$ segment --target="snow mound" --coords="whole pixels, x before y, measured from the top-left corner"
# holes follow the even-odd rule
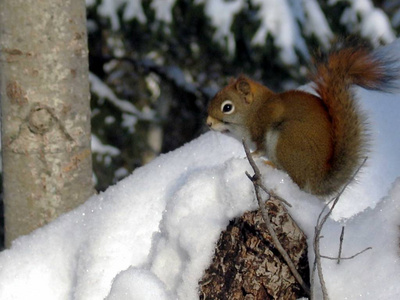
[[[245,211],[257,208],[251,183],[245,175],[245,171],[252,172],[239,142],[218,133],[209,132],[181,148],[157,158],[103,193],[94,196],[81,206],[28,235],[17,239],[10,249],[0,253],[0,299],[14,300],[39,299],[74,299],[78,300],[105,299],[198,299],[197,283],[210,263],[220,232],[225,229],[231,219],[242,215]],[[324,227],[321,245],[322,255],[337,256],[341,227],[346,226],[343,256],[350,256],[368,247],[373,248],[351,260],[344,260],[338,265],[335,261],[323,260],[324,276],[331,299],[397,299],[400,294],[399,228],[400,222],[400,179],[396,180],[400,172],[400,141],[399,94],[385,94],[357,89],[357,95],[363,100],[359,102],[369,117],[373,147],[366,165],[353,184],[345,191],[331,218]],[[293,204],[289,212],[308,237],[310,262],[313,262],[312,241],[316,220],[324,205],[322,201],[300,190],[285,173],[261,163],[260,167],[265,185]],[[389,51],[398,59],[399,40]]]
[[[0,299],[198,299],[196,284],[211,261],[215,244],[221,231],[225,229],[229,220],[257,207],[251,184],[243,172],[251,170],[240,143],[217,133],[207,133],[196,140],[173,152],[161,156],[150,164],[135,171],[132,175],[106,191],[89,199],[85,204],[29,235],[17,239],[10,250],[0,252]],[[400,181],[396,181],[388,196],[375,207],[364,211],[363,203],[353,199],[354,205],[360,208],[359,214],[346,222],[344,256],[353,254],[367,247],[373,248],[357,258],[337,264],[331,261],[324,261],[325,278],[333,299],[358,299],[359,295],[367,295],[365,299],[395,299],[400,293],[400,268],[398,254]],[[286,174],[260,164],[267,185],[293,204],[290,212],[311,240],[316,219],[323,206],[323,202],[299,190]],[[330,219],[326,226],[322,246],[323,254],[335,256],[342,223]]]

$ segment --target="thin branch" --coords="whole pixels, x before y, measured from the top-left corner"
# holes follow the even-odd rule
[[[314,287],[314,280],[316,268],[318,271],[319,279],[321,286],[323,297],[324,300],[328,300],[329,298],[324,279],[322,271],[322,267],[320,251],[320,245],[319,241],[321,238],[320,234],[320,230],[316,227],[315,231],[314,240],[314,248],[315,258],[313,267],[312,278],[311,283],[312,281],[312,287]],[[311,299],[314,299],[314,296],[312,292],[311,295]]]
[[[288,207],[292,207],[292,205],[280,196],[276,195],[273,191],[269,191],[263,184],[261,180],[262,177],[258,167],[257,166],[253,158],[247,145],[244,140],[242,141],[246,155],[246,156],[255,174],[252,176],[247,172],[245,172],[247,176],[251,181],[255,180],[258,186],[268,195],[279,201],[285,203]]]
[[[339,259],[344,260],[348,260],[353,259],[359,255],[360,255],[365,252],[372,249],[372,247],[368,247],[364,249],[365,250],[360,251],[357,253],[349,257],[342,257]],[[337,257],[333,257],[325,256],[321,255],[321,258],[332,260],[338,260],[338,258]]]
[[[342,249],[344,237],[344,232],[345,228],[346,227],[342,226],[341,235],[340,234],[339,248],[337,262],[337,264],[340,264],[341,259]]]
[[[319,279],[321,286],[323,297],[324,300],[328,300],[329,298],[328,293],[324,279],[322,269],[320,246],[320,242],[322,229],[327,220],[331,216],[332,212],[339,200],[341,196],[348,186],[353,180],[367,160],[367,157],[365,157],[361,164],[356,170],[350,179],[342,188],[339,192],[323,209],[318,217],[317,224],[315,228],[314,241],[314,250],[315,258],[311,278],[312,287],[314,287],[314,282],[315,272],[317,269]],[[326,214],[322,217],[323,213],[330,203],[332,203],[332,205]],[[313,291],[311,291],[311,299],[314,299]]]
[[[250,164],[253,169],[253,170],[255,173],[254,177],[255,175],[257,178],[257,179],[261,178],[261,174],[252,156],[251,155],[250,151],[246,143],[243,138],[242,142],[246,155],[247,158]],[[246,173],[248,174],[247,171]]]
[[[254,186],[256,196],[262,215],[264,221],[273,241],[275,247],[283,257],[293,275],[298,282],[306,293],[310,296],[310,289],[304,281],[298,272],[293,262],[286,251],[283,247],[278,238],[274,230],[268,215],[267,207],[263,202],[260,193],[260,189],[266,192],[267,196],[267,201],[271,199],[271,194],[263,185],[261,181],[261,174],[250,153],[249,149],[243,139],[243,144],[246,154],[248,160],[254,171],[255,175],[251,176],[247,171],[246,173],[247,177],[251,180]]]
[[[365,157],[361,164],[360,165],[356,170],[352,176],[349,180],[342,188],[339,192],[337,196],[332,199],[333,201],[333,202],[332,206],[328,212],[323,218],[320,224],[320,228],[321,230],[323,226],[331,214],[336,205],[339,201],[340,198],[343,193],[347,188],[350,183],[353,182],[353,181],[360,170],[364,165],[368,157]]]
[[[268,191],[266,187],[262,184],[261,183],[260,187],[265,193],[270,195],[273,198],[283,203],[289,207],[292,207],[292,205],[287,201],[272,191]]]

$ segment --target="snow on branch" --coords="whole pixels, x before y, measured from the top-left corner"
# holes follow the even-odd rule
[[[121,111],[135,116],[139,119],[144,120],[153,120],[154,116],[152,112],[143,113],[139,110],[131,103],[127,100],[123,100],[118,98],[115,94],[102,80],[92,73],[89,73],[89,80],[91,84],[91,90],[101,98],[105,99],[112,103],[116,107],[120,109]]]

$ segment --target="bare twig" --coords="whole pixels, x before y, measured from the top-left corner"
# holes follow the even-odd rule
[[[320,246],[321,232],[324,225],[332,213],[332,212],[339,200],[341,196],[348,186],[353,180],[367,160],[367,157],[365,157],[361,164],[354,173],[350,179],[342,188],[337,195],[337,196],[332,199],[326,205],[321,212],[318,218],[316,228],[315,226],[314,243],[314,250],[315,258],[311,278],[311,286],[314,287],[314,279],[316,270],[318,271],[318,275],[324,300],[328,300],[329,298],[328,293],[324,279],[322,269]],[[331,207],[323,217],[324,210],[331,204],[329,203],[333,203]],[[314,299],[313,290],[311,290],[311,299]]]
[[[344,260],[348,260],[353,259],[359,255],[360,255],[365,252],[372,249],[372,247],[368,247],[364,249],[365,250],[360,251],[357,253],[349,257],[342,257],[339,259]],[[337,257],[333,257],[325,256],[321,255],[321,258],[332,260],[338,260],[338,258]]]
[[[266,190],[268,189],[262,184],[260,185],[262,186],[259,186],[265,193],[270,195],[273,198],[283,203],[289,207],[292,207],[292,205],[287,201],[278,195],[273,191]]]
[[[342,226],[341,235],[340,234],[339,249],[337,261],[337,264],[340,264],[341,257],[342,251],[343,242],[344,238],[344,232],[345,228],[346,227]]]
[[[255,173],[252,177],[248,172],[245,172],[247,176],[252,182],[255,180],[258,186],[268,195],[279,201],[285,203],[288,207],[292,207],[292,205],[284,199],[281,197],[277,195],[272,191],[270,191],[262,184],[261,179],[261,174],[253,158],[247,145],[243,139],[243,144],[247,159],[252,167]]]
[[[267,207],[263,202],[260,193],[260,189],[264,191],[268,196],[266,201],[270,200],[272,195],[262,183],[261,180],[261,174],[250,153],[249,149],[243,140],[243,144],[246,154],[247,158],[249,162],[252,167],[255,174],[252,177],[247,171],[246,173],[247,177],[251,180],[254,186],[256,196],[262,215],[264,221],[274,243],[275,248],[277,249],[282,256],[286,262],[290,270],[297,281],[308,295],[310,295],[310,289],[304,281],[298,272],[293,262],[286,251],[283,247],[278,238],[273,228],[270,220],[268,214]],[[288,203],[281,198],[279,200],[285,203]]]
[[[314,248],[315,258],[313,267],[312,276],[311,280],[312,288],[314,287],[314,280],[316,268],[318,270],[319,280],[320,282],[324,300],[328,300],[329,298],[324,279],[322,271],[322,267],[320,251],[320,244],[319,242],[322,237],[320,235],[320,230],[316,230],[318,229],[316,228],[314,239]],[[313,288],[311,291],[311,299],[313,300],[314,299]]]

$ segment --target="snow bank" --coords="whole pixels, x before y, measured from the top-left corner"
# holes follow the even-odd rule
[[[132,276],[149,276],[149,273],[142,273],[140,269],[150,269],[159,277],[164,279],[168,276],[170,286],[178,284],[180,274],[176,270],[183,269],[193,259],[185,255],[192,251],[204,252],[202,246],[212,250],[214,245],[207,243],[214,234],[214,240],[218,237],[220,229],[227,225],[227,221],[241,211],[256,207],[252,201],[238,198],[235,202],[230,203],[227,199],[220,204],[218,194],[229,196],[229,182],[234,173],[230,172],[231,164],[223,164],[227,160],[244,155],[240,146],[235,141],[212,134],[208,134],[181,149],[167,155],[163,155],[147,166],[139,169],[129,177],[99,195],[94,196],[79,208],[61,217],[49,225],[15,241],[11,250],[3,251],[0,255],[0,299],[103,299],[108,295],[114,278],[122,271],[132,267],[139,268],[138,274]],[[208,261],[200,253],[194,252],[191,255],[199,255],[194,261],[200,260],[196,269],[199,273]],[[250,193],[250,186],[244,177],[241,184],[236,184],[237,188],[248,186],[238,193],[244,197]],[[170,263],[167,270],[159,270],[165,260]],[[236,162],[246,167],[246,161],[240,157]],[[190,244],[195,238],[205,246]],[[188,278],[195,276],[193,271],[187,270]],[[121,285],[127,280],[120,279],[115,281]],[[172,273],[169,276],[162,275],[168,271]],[[190,288],[195,284],[190,281]],[[112,294],[118,293],[114,288]]]
[[[46,226],[14,242],[12,248],[0,253],[0,299],[197,299],[197,282],[210,262],[215,243],[230,219],[256,208],[251,185],[243,172],[251,170],[239,142],[216,133],[207,133],[196,140],[173,152],[161,156],[148,165],[137,170],[129,177],[104,192],[91,198],[83,205]],[[358,299],[360,295],[366,295],[363,299],[395,299],[400,293],[400,268],[398,256],[400,181],[394,184],[389,196],[374,209],[370,208],[365,211],[363,202],[353,198],[353,206],[359,209],[359,215],[347,221],[344,249],[344,255],[351,255],[369,246],[373,249],[350,261],[344,261],[339,265],[331,261],[324,261],[325,276],[332,299]],[[261,165],[266,184],[292,203],[293,207],[290,212],[311,238],[316,218],[323,206],[321,201],[299,190],[285,173]],[[322,248],[325,255],[336,255],[341,224],[330,219],[324,232]],[[361,182],[357,185],[370,192],[379,187],[365,185]]]
[[[175,151],[161,156],[106,191],[89,199],[86,203],[31,234],[17,239],[11,249],[0,252],[0,299],[14,300],[39,299],[75,299],[79,300],[104,299],[197,299],[197,283],[211,260],[216,241],[231,219],[257,207],[251,184],[243,172],[251,171],[240,143],[218,133],[208,133]],[[355,183],[346,191],[324,229],[321,247],[323,255],[336,256],[341,226],[346,226],[343,256],[350,256],[368,247],[372,249],[351,260],[343,260],[339,266],[332,260],[323,260],[323,269],[331,299],[397,299],[400,294],[399,230],[400,220],[400,179],[396,179],[400,173],[400,117],[400,96],[358,90],[362,105],[369,116],[374,141],[368,162]],[[285,173],[260,163],[265,184],[292,204],[290,213],[307,234],[310,248],[316,219],[325,203],[301,191]],[[313,260],[312,250],[308,257]]]

